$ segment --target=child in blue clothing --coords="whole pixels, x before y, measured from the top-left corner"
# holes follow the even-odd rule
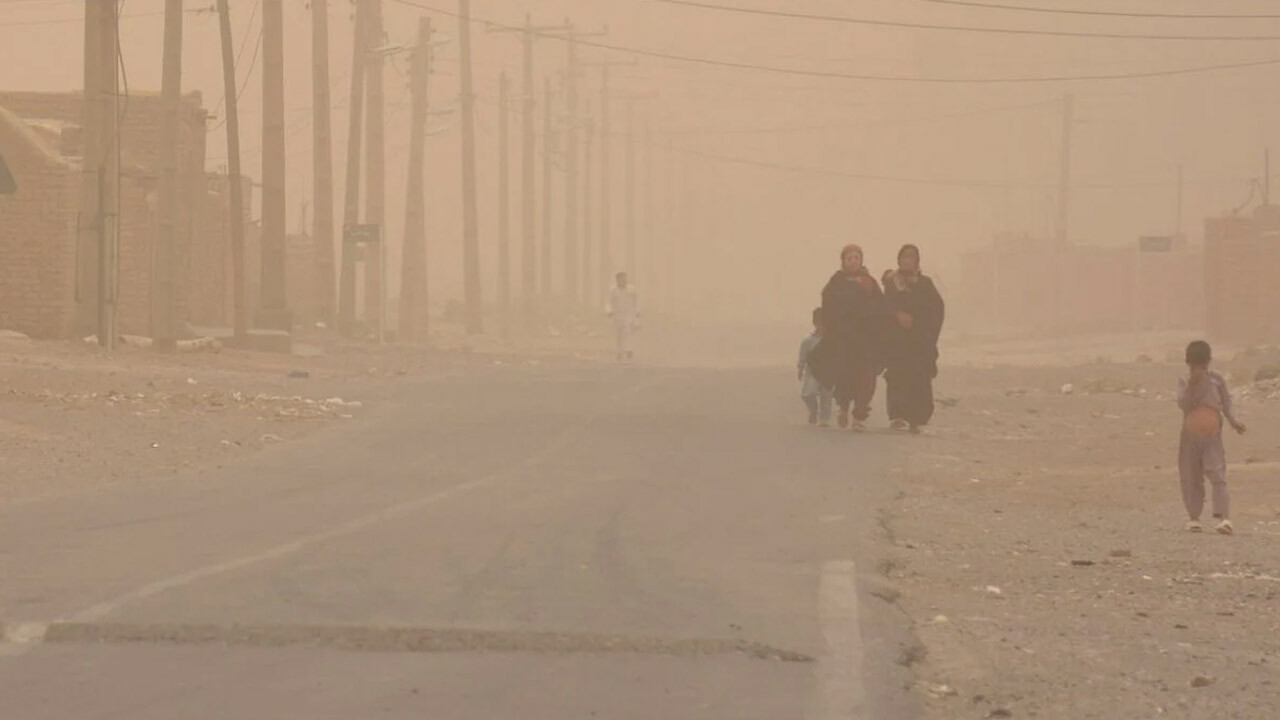
[[[821,342],[824,334],[824,325],[821,308],[813,310],[812,318],[814,331],[801,342],[797,367],[798,377],[802,384],[801,395],[808,409],[808,421],[810,425],[816,425],[820,423],[822,427],[829,427],[831,418],[833,395],[831,388],[823,387],[815,376],[810,363],[814,352]]]

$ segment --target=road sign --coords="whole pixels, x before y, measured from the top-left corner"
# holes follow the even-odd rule
[[[14,194],[17,190],[17,184],[5,162],[3,155],[0,155],[0,194]]]
[[[376,224],[360,224],[358,225],[349,225],[344,227],[343,236],[344,244],[357,246],[374,245],[379,244],[381,239],[380,226]]]

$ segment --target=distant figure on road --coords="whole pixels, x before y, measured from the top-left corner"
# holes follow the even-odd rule
[[[617,358],[619,362],[632,360],[634,356],[631,346],[631,338],[639,324],[639,304],[636,289],[629,285],[627,272],[619,272],[616,276],[616,284],[609,294],[606,312],[613,321],[616,330]]]
[[[864,430],[880,369],[880,336],[882,292],[880,286],[863,265],[863,251],[859,246],[850,244],[843,248],[841,254],[841,268],[830,279],[822,292],[822,313],[826,326],[826,334],[815,363],[818,378],[825,385],[833,388],[839,411],[836,421],[841,428],[850,427],[850,407],[852,403],[853,430]]]
[[[802,385],[801,396],[808,409],[808,421],[810,425],[820,424],[823,428],[830,427],[833,395],[831,388],[823,386],[816,378],[810,362],[815,350],[823,341],[825,329],[821,308],[816,308],[812,315],[814,331],[801,342],[797,367],[798,377]]]
[[[1235,532],[1229,517],[1229,499],[1225,477],[1226,461],[1222,433],[1223,417],[1238,434],[1246,431],[1246,426],[1235,418],[1231,396],[1224,377],[1209,369],[1212,353],[1210,345],[1203,341],[1194,341],[1186,348],[1185,358],[1189,370],[1187,378],[1179,378],[1177,402],[1184,415],[1179,451],[1179,470],[1184,504],[1190,519],[1186,528],[1191,532],[1202,532],[1200,520],[1205,498],[1205,478],[1212,484],[1212,509],[1218,533],[1229,535]]]
[[[921,273],[919,248],[907,243],[898,252],[898,269],[886,272],[884,285],[888,326],[884,340],[885,359],[886,401],[892,429],[917,433],[931,420],[934,410],[932,383],[938,372],[938,342],[945,315],[945,304],[932,280]]]

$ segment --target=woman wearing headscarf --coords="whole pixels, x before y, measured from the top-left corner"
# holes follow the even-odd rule
[[[847,245],[841,251],[841,268],[830,279],[822,291],[822,317],[826,324],[826,335],[820,346],[820,358],[814,369],[816,378],[825,386],[832,387],[839,409],[837,421],[840,428],[850,427],[850,408],[852,404],[853,429],[862,430],[870,412],[870,403],[874,395],[877,377],[880,371],[879,344],[882,292],[878,282],[872,277],[863,264],[863,251],[858,245]]]
[[[945,315],[945,305],[935,285],[930,278],[922,274],[919,248],[907,243],[898,252],[898,269],[886,275],[884,290],[890,325],[885,339],[886,388],[888,413],[894,430],[917,432],[930,421],[934,411],[932,383],[938,372],[938,342]]]

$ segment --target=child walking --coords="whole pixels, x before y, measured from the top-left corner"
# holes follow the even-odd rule
[[[831,389],[823,386],[815,376],[810,362],[816,349],[822,341],[825,331],[821,307],[812,312],[813,332],[801,342],[797,367],[798,377],[802,384],[801,395],[808,409],[808,421],[811,426],[820,423],[822,427],[829,427],[831,419],[833,395]]]
[[[1234,529],[1229,517],[1229,499],[1225,477],[1226,461],[1222,435],[1223,419],[1238,433],[1244,433],[1247,427],[1235,418],[1231,396],[1224,377],[1219,373],[1209,369],[1212,358],[1211,346],[1202,340],[1188,344],[1185,357],[1189,371],[1187,378],[1180,378],[1177,402],[1184,415],[1179,451],[1179,470],[1184,504],[1190,519],[1186,528],[1191,532],[1203,532],[1200,519],[1205,499],[1205,479],[1212,487],[1212,510],[1216,532],[1227,535],[1233,534]]]

